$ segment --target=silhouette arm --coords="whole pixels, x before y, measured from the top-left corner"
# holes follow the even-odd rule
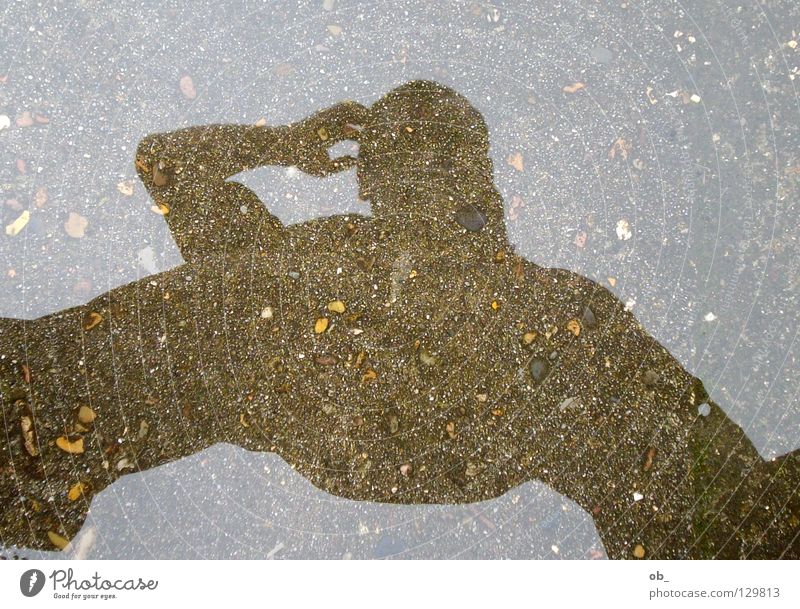
[[[136,167],[139,176],[165,220],[186,262],[197,262],[226,250],[253,247],[280,233],[283,226],[264,206],[255,194],[243,185],[225,181],[239,172],[265,165],[295,165],[311,175],[323,176],[352,167],[356,161],[350,156],[330,159],[327,148],[339,141],[353,138],[357,131],[353,126],[362,123],[368,110],[356,102],[343,102],[289,126],[214,125],[181,129],[173,132],[146,136],[137,148]]]
[[[228,125],[219,124],[181,129],[172,132],[149,135],[138,146],[136,164],[140,177],[147,186],[163,187],[172,183],[184,183],[188,180],[199,181],[215,181],[224,180],[239,172],[265,165],[289,165],[291,156],[289,137],[290,127],[266,127],[246,125]]]
[[[283,228],[279,220],[269,212],[254,193],[243,185],[225,181],[230,177],[242,171],[269,164],[290,165],[291,152],[288,142],[289,127],[265,127],[245,125],[209,125],[150,135],[144,138],[138,146],[136,157],[136,170],[158,210],[162,214],[185,261],[198,262],[226,251],[257,246],[262,237],[274,236]]]

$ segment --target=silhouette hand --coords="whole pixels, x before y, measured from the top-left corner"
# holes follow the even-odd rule
[[[288,144],[292,164],[312,175],[323,177],[355,166],[356,158],[348,154],[334,159],[330,158],[328,151],[331,146],[348,139],[356,141],[361,128],[365,123],[369,109],[353,100],[337,104],[289,127]]]

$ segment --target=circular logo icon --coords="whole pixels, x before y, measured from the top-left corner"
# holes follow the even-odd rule
[[[23,595],[27,597],[32,597],[37,595],[43,589],[45,582],[45,575],[41,570],[35,569],[30,569],[23,573],[20,579],[20,589]]]

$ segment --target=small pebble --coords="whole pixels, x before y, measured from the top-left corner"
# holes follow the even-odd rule
[[[521,152],[515,152],[517,153],[510,154],[507,158],[507,163],[518,171],[520,172],[524,171],[524,158]],[[582,83],[580,88],[582,88]]]
[[[30,111],[25,111],[15,119],[16,125],[20,127],[28,127],[34,124],[34,120],[32,116]]]
[[[581,319],[582,324],[587,328],[591,329],[597,327],[597,321],[594,313],[591,308],[587,306],[584,308]]]
[[[148,246],[138,251],[138,264],[146,271],[150,274],[154,274],[158,272],[158,266],[156,262],[156,257],[155,252],[152,247]]]
[[[21,213],[18,218],[6,227],[6,233],[9,237],[13,237],[18,234],[27,225],[31,218],[31,213],[27,209]]]
[[[340,300],[330,302],[327,306],[328,310],[332,312],[341,313],[345,312],[345,304]]]
[[[627,219],[623,219],[618,220],[616,227],[616,233],[619,240],[626,241],[632,238],[632,233],[630,225]]]
[[[83,238],[88,224],[88,219],[74,212],[70,212],[68,218],[64,223],[64,231],[71,237],[77,239]],[[15,234],[8,231],[13,225],[8,226],[10,227],[6,227],[6,233],[12,236]],[[22,220],[22,216],[14,223],[15,225]],[[27,210],[23,212],[23,216],[29,213]],[[27,223],[27,219],[25,219],[25,223]]]
[[[92,329],[102,322],[102,315],[96,312],[90,312],[87,316],[83,326],[85,331],[88,331]]]
[[[711,412],[711,408],[709,404],[707,403],[703,403],[698,406],[698,414],[704,417],[707,417]]]
[[[660,379],[658,373],[651,369],[645,371],[643,378],[643,383],[648,387],[653,387],[657,385]]]
[[[188,99],[195,99],[197,96],[197,91],[193,82],[193,79],[188,75],[184,75],[179,82],[179,87],[182,94]]]
[[[579,398],[573,397],[568,397],[560,403],[558,408],[562,412],[568,410],[566,409],[571,409],[580,407],[581,405]]]
[[[95,412],[91,408],[84,405],[79,408],[78,414],[78,418],[79,422],[85,425],[91,424],[95,420],[96,416]]]
[[[633,550],[633,554],[635,558],[641,559],[645,557],[645,550],[644,548],[641,544],[637,544]]]
[[[536,357],[530,362],[530,370],[533,380],[537,383],[541,383],[547,375],[549,371],[549,365],[545,359]]]
[[[119,460],[116,465],[116,471],[122,471],[126,469],[133,469],[134,465],[131,460],[126,457]]]
[[[579,336],[581,331],[581,327],[580,322],[576,319],[572,319],[567,322],[566,328],[575,336]]]
[[[466,205],[458,210],[456,213],[456,219],[457,223],[467,230],[473,232],[478,232],[487,224],[488,220],[486,214],[472,205]]]
[[[474,477],[478,475],[480,468],[478,464],[472,462],[468,462],[465,472],[466,476],[470,477]]]
[[[159,164],[154,164],[151,171],[153,184],[158,187],[162,187],[167,186],[169,182],[169,178],[168,174],[163,171],[158,165]]]
[[[431,366],[435,364],[437,360],[437,358],[424,350],[420,351],[419,358],[422,363],[427,366]]]
[[[653,460],[657,452],[655,447],[649,447],[645,457],[645,461],[643,467],[644,471],[648,471],[652,468],[653,464]]]
[[[84,443],[83,438],[80,437],[73,441],[64,436],[57,438],[56,445],[62,450],[70,454],[80,454],[84,452]]]
[[[52,531],[48,531],[47,535],[52,544],[60,550],[64,550],[69,544],[69,540],[56,533]]]
[[[611,62],[613,58],[613,55],[611,51],[605,48],[601,47],[594,47],[590,52],[591,56],[596,63],[602,64],[606,64]]]
[[[86,485],[80,481],[76,483],[69,489],[67,497],[68,497],[69,501],[75,501],[85,494],[84,493],[87,489]]]

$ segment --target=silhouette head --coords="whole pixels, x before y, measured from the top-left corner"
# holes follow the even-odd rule
[[[474,232],[482,231],[505,237],[502,200],[494,188],[487,127],[481,114],[461,95],[449,88],[434,82],[418,80],[407,83],[391,91],[370,107],[368,118],[359,137],[358,175],[360,196],[371,201],[374,214],[386,217],[447,218]]]

